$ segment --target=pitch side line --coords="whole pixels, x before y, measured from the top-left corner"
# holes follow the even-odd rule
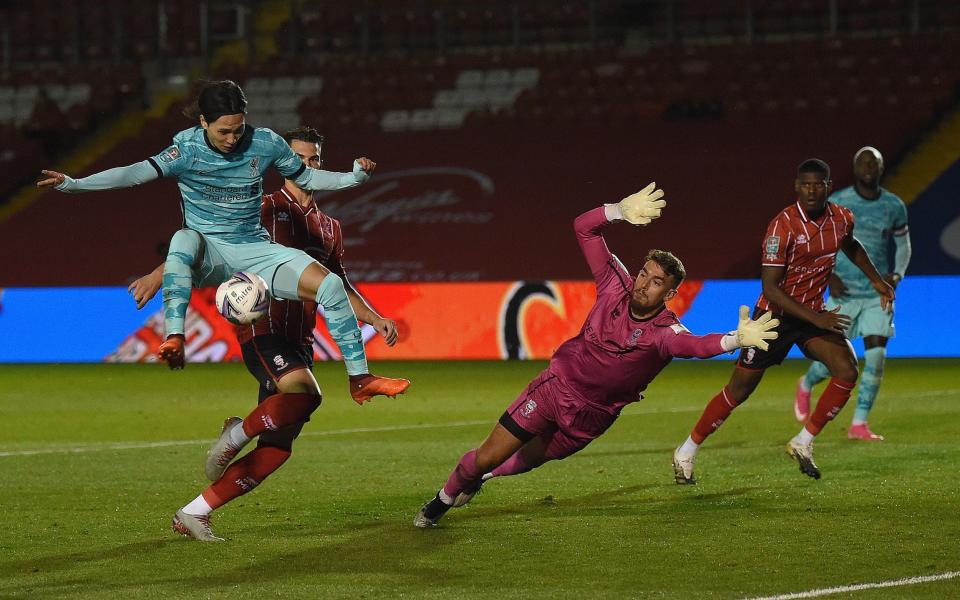
[[[142,449],[209,444],[212,438],[208,439],[118,443],[106,445],[81,446],[69,448],[53,448],[17,451],[6,451],[0,452],[0,457],[52,454],[74,454],[114,450]],[[364,428],[352,428],[326,431],[304,432],[300,436],[326,436],[359,433],[371,433],[426,429],[462,427],[489,424],[490,420],[477,420],[438,424],[426,424]]]
[[[960,576],[960,571],[953,571],[929,576],[918,576],[872,583],[848,585],[773,596],[755,597],[747,600],[791,600],[817,597],[864,590],[882,588],[905,586],[952,579]]]
[[[133,442],[98,445],[50,448],[16,451],[0,451],[0,458],[4,457],[57,454],[75,454],[115,450],[146,449],[155,448],[185,446],[197,444],[209,444],[213,438],[197,440],[179,440],[148,442]],[[303,432],[300,437],[311,436],[326,436],[359,433],[372,433],[441,428],[449,428],[493,424],[493,419],[437,424],[426,424],[364,428],[354,428],[323,431],[315,431]],[[698,411],[703,407],[669,407],[671,408],[652,409],[635,411],[621,416],[623,417],[661,413],[673,413]]]
[[[23,456],[51,454],[66,454],[83,453],[114,450],[143,449],[192,445],[209,443],[212,438],[200,440],[183,440],[148,442],[133,442],[104,445],[53,448],[17,451],[0,451],[0,457]],[[440,428],[448,428],[491,424],[493,420],[477,420],[439,424],[427,424],[365,428],[354,428],[314,432],[310,431],[301,433],[301,437],[308,436],[325,436],[358,433],[371,433]],[[698,412],[702,410],[703,405],[689,406],[677,406],[649,408],[641,405],[620,416],[622,417],[668,413]],[[936,390],[911,394],[910,397],[956,394],[958,390]]]

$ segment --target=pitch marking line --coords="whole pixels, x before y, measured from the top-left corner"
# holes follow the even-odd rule
[[[209,444],[213,438],[197,440],[178,440],[147,442],[132,442],[109,444],[92,444],[88,446],[58,447],[16,451],[0,451],[0,458],[4,457],[61,454],[75,454],[104,451],[139,449],[145,449]],[[300,436],[326,436],[359,433],[371,433],[429,429],[450,428],[491,424],[493,420],[475,420],[437,424],[423,424],[361,428],[353,428],[323,431],[315,431],[303,432]],[[700,410],[700,407],[672,407],[658,409],[636,410],[622,417],[644,414],[651,414],[669,412],[687,412]]]
[[[960,571],[953,571],[929,576],[918,576],[872,583],[859,584],[812,590],[801,592],[780,595],[751,598],[747,600],[790,600],[817,597],[872,589],[905,586],[952,579],[960,576]]]
[[[0,452],[0,457],[52,454],[74,454],[92,452],[115,450],[142,449],[209,444],[213,438],[197,440],[182,440],[147,442],[136,442],[70,447],[62,447],[31,450]],[[459,427],[489,424],[489,420],[478,420],[436,424],[423,424],[361,428],[354,428],[302,433],[300,437],[309,436],[326,436],[359,433],[370,433]]]
[[[182,446],[211,443],[212,438],[201,440],[182,440],[147,442],[134,442],[71,447],[60,447],[18,451],[0,451],[0,458],[5,457],[53,454],[72,454],[114,450],[143,449]],[[490,424],[490,419],[439,424],[426,424],[364,428],[354,428],[313,432],[303,432],[300,436],[325,436],[358,433],[370,433],[471,426]],[[701,405],[696,406],[640,407],[620,416],[625,417],[656,414],[696,412],[702,409]],[[956,394],[958,390],[936,390],[925,392],[920,392],[910,395],[913,397]]]

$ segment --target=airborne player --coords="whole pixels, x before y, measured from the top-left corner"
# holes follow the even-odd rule
[[[735,333],[693,336],[664,304],[675,295],[686,273],[682,264],[671,252],[649,250],[640,273],[635,279],[608,249],[601,230],[612,222],[625,220],[635,225],[646,225],[661,215],[663,193],[652,184],[617,203],[598,207],[579,216],[574,223],[577,239],[597,285],[597,299],[580,333],[560,346],[543,372],[529,384],[525,391],[510,405],[481,446],[464,454],[442,489],[415,516],[414,527],[433,528],[450,507],[466,505],[489,478],[521,474],[552,460],[561,460],[583,449],[612,425],[625,405],[643,399],[641,394],[672,358],[707,358],[742,347],[764,346],[778,334],[770,330],[779,323],[768,314],[751,321],[744,305]]]
[[[176,512],[173,522],[174,531],[201,541],[221,541],[213,532],[210,521],[212,512],[234,499],[253,490],[288,460],[292,453],[292,446],[311,414],[321,403],[322,391],[311,371],[313,360],[313,331],[316,325],[317,303],[309,301],[282,301],[272,300],[266,315],[252,325],[236,326],[236,332],[246,367],[259,384],[258,406],[246,419],[231,417],[226,420],[222,434],[210,450],[205,467],[206,476],[212,483],[199,496]],[[261,220],[273,241],[288,247],[302,249],[342,281],[351,305],[359,320],[372,325],[391,347],[397,342],[396,322],[378,314],[356,291],[347,279],[343,264],[343,238],[340,223],[318,209],[313,193],[298,186],[293,179],[287,178],[280,190],[262,197]],[[283,134],[284,139],[306,167],[317,169],[321,168],[322,136],[312,128],[302,127]],[[140,308],[160,290],[164,267],[162,263],[155,271],[131,284],[130,289]],[[279,394],[285,399],[273,409],[290,415],[291,423],[276,429],[266,429],[255,435],[264,419],[277,420],[277,414],[268,411],[263,402]],[[410,383],[406,380],[389,380],[397,383],[390,389],[367,388],[352,396],[360,405],[377,393],[393,395],[403,392]],[[256,448],[237,460],[233,460],[252,437],[257,437]],[[367,158],[360,158],[356,161],[371,173],[377,164]]]

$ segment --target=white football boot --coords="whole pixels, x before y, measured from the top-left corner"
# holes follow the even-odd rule
[[[806,445],[799,443],[792,438],[786,445],[786,451],[789,456],[796,460],[802,473],[812,478],[817,480],[821,478],[821,473],[814,460],[812,446],[812,442]]]
[[[231,440],[230,431],[237,427],[242,427],[243,420],[236,415],[225,420],[221,434],[209,449],[205,463],[205,473],[208,480],[215,481],[219,479],[230,463],[241,450],[243,446],[236,446]]]
[[[675,480],[677,484],[686,485],[692,485],[697,483],[694,475],[694,466],[696,454],[680,454],[680,449],[678,446],[673,456],[673,465],[675,476]]]
[[[172,529],[176,532],[199,541],[210,542],[221,542],[225,539],[218,537],[212,532],[209,515],[192,515],[185,513],[181,510],[176,511],[171,524]]]

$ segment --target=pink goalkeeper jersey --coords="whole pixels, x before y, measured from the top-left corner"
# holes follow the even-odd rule
[[[675,313],[665,308],[652,318],[640,320],[631,317],[629,308],[635,279],[608,249],[600,230],[609,223],[602,206],[578,216],[574,224],[578,240],[597,285],[597,298],[579,334],[563,343],[552,358],[548,370],[559,377],[584,403],[615,415],[627,404],[640,400],[640,394],[656,376],[674,357],[689,358],[708,358],[725,352],[721,344],[722,334],[692,335],[680,322]]]

